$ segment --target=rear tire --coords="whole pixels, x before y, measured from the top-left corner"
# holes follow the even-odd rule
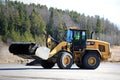
[[[50,62],[47,60],[41,60],[41,66],[46,69],[51,69],[55,64],[56,63]]]
[[[100,56],[95,53],[89,53],[85,54],[85,56],[83,58],[83,65],[85,69],[96,69],[100,64]]]
[[[82,63],[83,62],[78,61],[76,64],[76,66],[82,69],[84,69],[84,67]]]
[[[61,69],[70,69],[73,63],[73,56],[70,52],[64,51],[62,52],[60,52],[58,56],[57,63],[58,67]]]

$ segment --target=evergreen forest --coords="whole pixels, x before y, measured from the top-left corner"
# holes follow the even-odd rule
[[[40,44],[41,45],[45,45],[46,38],[46,34],[49,34],[54,38],[59,41],[62,41],[66,39],[65,35],[66,33],[67,28],[72,27],[78,27],[78,28],[87,30],[87,38],[91,38],[91,33],[94,32],[94,39],[98,39],[106,41],[110,43],[112,44],[110,45],[120,45],[120,31],[116,25],[108,20],[108,19],[101,18],[101,17],[97,15],[93,16],[85,16],[85,14],[82,14],[75,11],[64,10],[58,9],[52,7],[48,9],[49,8],[45,5],[43,5],[37,4],[37,5],[33,3],[29,4],[25,4],[21,2],[13,1],[6,0],[4,4],[1,0],[0,1],[0,41],[5,43],[9,43],[14,41],[17,42],[17,41],[21,42],[36,42]]]

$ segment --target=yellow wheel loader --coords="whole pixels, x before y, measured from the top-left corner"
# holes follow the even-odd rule
[[[110,46],[108,42],[106,42],[98,40],[88,39],[87,41],[86,34],[86,30],[72,29],[68,29],[67,32],[66,37],[66,41],[59,42],[53,38],[49,35],[47,39],[46,44],[47,48],[43,47],[39,47],[38,44],[29,42],[24,42],[26,43],[20,42],[15,42],[11,43],[10,48],[9,46],[9,51],[14,54],[24,58],[36,58],[41,60],[41,66],[44,68],[50,69],[51,68],[57,63],[58,67],[61,69],[70,69],[74,63],[75,64],[80,68],[89,69],[95,69],[99,66],[101,61],[104,60],[106,60],[111,57],[110,48],[109,48]]]

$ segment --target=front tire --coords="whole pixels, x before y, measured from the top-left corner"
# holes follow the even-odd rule
[[[62,52],[60,52],[58,56],[57,63],[58,67],[61,69],[70,69],[72,65],[74,60],[73,61],[73,56],[70,52],[64,51]]]
[[[83,65],[85,69],[95,69],[99,66],[100,62],[100,56],[95,53],[89,53],[85,54],[85,56],[83,58]]]
[[[56,64],[47,60],[41,60],[41,66],[46,69],[50,69]]]

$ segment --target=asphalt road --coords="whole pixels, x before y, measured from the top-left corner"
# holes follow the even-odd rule
[[[0,80],[120,80],[120,63],[110,63],[106,62],[108,63],[101,63],[101,64],[97,69],[93,70],[79,69],[78,69],[75,64],[74,66],[73,64],[72,69],[67,69],[69,70],[65,69],[60,69],[56,66],[52,69],[44,69],[40,66],[25,66],[25,64],[0,64]]]

